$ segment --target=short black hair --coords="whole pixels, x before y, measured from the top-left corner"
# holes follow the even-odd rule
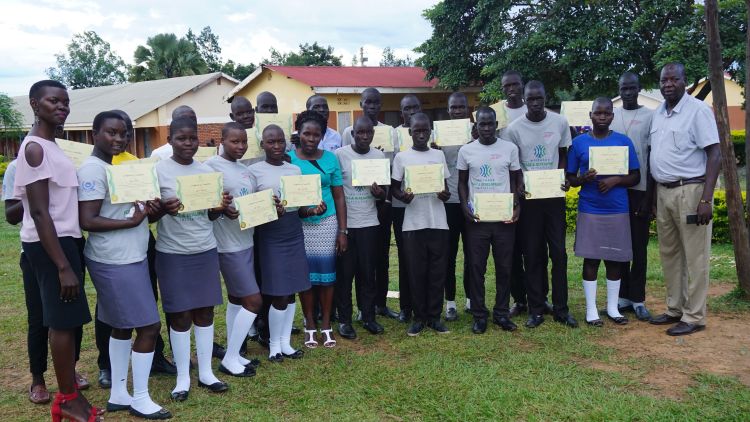
[[[468,98],[465,93],[458,91],[454,92],[449,96],[449,102],[451,98],[462,98],[468,102]]]
[[[608,105],[612,107],[614,105],[613,104],[612,100],[608,97],[607,97],[601,96],[603,97],[597,97],[592,103],[592,112],[596,104],[601,104]]]
[[[317,112],[309,110],[302,111],[304,112],[299,113],[295,122],[295,128],[299,133],[304,123],[310,122],[314,122],[319,125],[321,130],[321,134],[324,135],[327,129],[327,120]]]
[[[110,119],[116,119],[122,121],[126,126],[127,131],[127,126],[124,118],[118,113],[114,111],[104,111],[97,114],[94,119],[92,125],[93,132],[98,132],[105,120]]]
[[[525,86],[524,91],[525,92],[530,89],[541,89],[546,92],[544,85],[541,81],[537,80],[532,80],[528,82],[527,82]]]
[[[482,106],[478,108],[476,112],[476,117],[478,121],[480,114],[491,114],[493,118],[493,122],[497,120],[496,112],[493,108],[486,106]]]
[[[411,114],[410,122],[410,126],[413,125],[415,121],[419,120],[423,120],[427,121],[428,125],[431,125],[431,121],[428,115],[422,112],[419,112],[412,115]]]
[[[518,76],[521,81],[523,81],[523,77],[520,72],[519,72],[515,70],[509,70],[503,73],[502,78],[508,77],[511,76]]]
[[[326,102],[327,104],[327,99],[323,96],[319,94],[314,94],[307,99],[306,104],[306,109],[310,110],[312,100],[319,97],[324,99]]]
[[[178,118],[174,120],[170,123],[169,130],[169,135],[171,136],[178,130],[184,128],[191,128],[197,132],[197,123],[193,119],[189,118],[181,117],[183,118]]]
[[[620,83],[624,80],[629,79],[635,79],[635,80],[640,86],[639,77],[636,73],[635,73],[631,71],[626,71],[619,77],[618,82],[619,83]]]
[[[66,86],[60,82],[55,80],[42,80],[37,82],[32,85],[29,91],[29,98],[38,99],[41,97],[41,93],[44,88],[49,87],[59,88],[65,90],[67,90]]]
[[[674,67],[678,69],[682,76],[685,81],[687,80],[686,70],[685,65],[679,62],[670,62],[665,64],[662,68],[662,70],[665,68],[670,67]]]
[[[421,102],[417,96],[413,94],[407,94],[401,99],[400,104],[400,110],[402,109],[404,100],[405,100],[408,98],[414,98],[420,106],[421,109]]]
[[[278,130],[282,135],[283,137],[287,136],[284,133],[283,129],[279,126],[275,124],[270,124],[264,128],[262,132],[261,140],[265,138],[265,133],[266,133],[271,130]]]
[[[246,131],[244,127],[244,126],[237,122],[232,121],[225,124],[222,128],[221,135],[222,139],[227,137],[230,130],[238,130],[244,132]]]
[[[381,97],[381,95],[380,91],[373,87],[369,87],[362,91],[361,96],[362,98],[369,94],[375,94],[379,97]]]

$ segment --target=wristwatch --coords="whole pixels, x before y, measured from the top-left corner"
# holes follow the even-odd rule
[[[341,234],[348,235],[348,229],[340,229],[337,231]]]

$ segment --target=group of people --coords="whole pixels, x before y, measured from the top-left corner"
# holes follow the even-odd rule
[[[512,318],[527,312],[526,328],[539,327],[547,314],[568,328],[579,326],[568,307],[565,198],[528,199],[523,173],[563,168],[566,176],[558,188],[580,187],[574,254],[583,258],[582,281],[586,304],[585,323],[598,327],[604,325],[596,305],[597,274],[601,260],[606,265],[606,317],[615,324],[628,324],[625,311],[654,324],[675,324],[666,331],[671,335],[691,334],[704,328],[713,195],[719,166],[718,131],[709,107],[685,93],[685,70],[680,63],[664,66],[659,83],[666,102],[654,112],[638,104],[638,75],[626,73],[618,80],[623,108],[614,108],[610,98],[597,98],[591,106],[591,131],[578,135],[563,116],[546,110],[544,85],[538,81],[523,82],[519,72],[507,71],[502,78],[507,126],[499,128],[496,109],[479,106],[473,119],[472,142],[458,146],[439,146],[433,140],[432,123],[415,95],[403,96],[400,112],[411,139],[403,139],[393,128],[394,150],[371,147],[382,103],[380,92],[372,87],[361,92],[362,116],[340,134],[327,126],[328,106],[324,97],[313,95],[296,118],[293,135],[273,124],[262,129],[261,157],[244,161],[256,113],[278,113],[276,97],[267,91],[257,96],[255,109],[246,97],[234,97],[217,155],[202,163],[193,159],[199,145],[196,115],[188,105],[175,108],[166,146],[154,150],[160,197],[128,204],[113,204],[106,168],[136,158],[125,151],[134,134],[131,119],[122,111],[103,111],[93,121],[94,152],[77,170],[54,141],[70,111],[66,87],[52,80],[34,83],[28,96],[36,120],[2,182],[8,222],[21,224],[21,263],[29,313],[29,354],[33,379],[28,397],[36,403],[50,401],[44,380],[48,336],[59,389],[52,407],[52,419],[99,420],[103,413],[78,393],[88,382],[75,371],[82,325],[92,320],[83,287],[86,267],[97,293],[96,332],[100,358],[100,385],[111,388],[107,411],[125,410],[145,419],[168,419],[172,414],[150,399],[147,381],[152,370],[177,374],[172,399],[187,401],[191,383],[191,328],[194,332],[199,386],[216,393],[230,388],[213,374],[212,356],[221,358],[219,371],[229,376],[250,377],[256,373],[261,361],[246,358],[248,336],[268,347],[270,363],[302,358],[303,351],[292,347],[297,294],[302,307],[305,347],[336,347],[332,322],[336,320],[340,337],[354,340],[352,283],[363,329],[376,335],[385,331],[376,316],[393,318],[408,324],[407,335],[417,336],[428,327],[441,335],[450,331],[444,321],[457,321],[456,264],[460,244],[464,248],[463,283],[474,334],[486,332],[490,313],[485,302],[485,278],[490,249],[494,260],[496,293],[491,321],[507,332],[518,329]],[[667,312],[653,318],[645,307],[646,263],[649,223],[655,207],[667,297]],[[224,192],[219,207],[184,213],[177,192],[177,177],[215,172],[223,174]],[[278,220],[242,231],[234,198],[271,188]],[[320,175],[322,203],[298,208],[285,207],[279,198],[282,175]],[[604,177],[589,167],[589,147],[620,146],[628,149],[628,174]],[[509,221],[485,222],[471,204],[476,193],[513,193],[513,213]],[[445,186],[439,193],[415,194],[403,184],[409,166],[441,164]],[[352,186],[352,160],[390,159],[392,179],[390,185]],[[386,305],[392,233],[398,250],[399,313]],[[227,290],[226,348],[214,343],[214,307],[223,303],[221,278]],[[447,99],[450,119],[472,118],[467,96],[457,91]],[[157,299],[161,299],[175,366],[163,357]],[[128,367],[132,366],[132,395],[127,391]],[[550,303],[548,257],[552,262]],[[156,224],[156,238],[148,227]]]

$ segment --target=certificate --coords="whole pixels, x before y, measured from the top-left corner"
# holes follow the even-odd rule
[[[394,150],[393,128],[387,125],[374,126],[374,136],[371,145],[371,147],[375,148],[379,147],[385,152],[393,152]]]
[[[371,186],[373,182],[383,186],[387,186],[391,184],[390,163],[390,159],[365,159],[361,160],[352,160],[352,186]]]
[[[555,169],[553,170],[547,170],[529,171],[523,172],[524,177],[525,189],[527,193],[526,199],[539,199],[548,198],[565,197],[566,192],[561,189],[561,186],[565,184],[565,177],[563,169]]]
[[[592,111],[592,101],[563,101],[561,104],[561,109],[560,114],[564,116],[567,119],[569,126],[592,126],[589,113]]]
[[[176,176],[176,188],[177,196],[181,203],[179,212],[184,213],[194,211],[219,207],[222,203],[223,185],[223,173],[219,172],[212,172],[193,175],[181,176]]]
[[[502,101],[488,106],[496,112],[496,118],[498,125],[498,130],[507,127],[509,122],[508,121],[506,109],[506,101]],[[475,122],[476,120],[476,111],[472,113]]]
[[[434,123],[434,138],[436,143],[440,146],[458,146],[463,145],[471,141],[471,131],[472,125],[470,119],[463,119],[436,121]]]
[[[472,202],[474,210],[474,214],[481,222],[502,222],[512,220],[513,216],[513,212],[514,194],[510,193],[475,193]]]
[[[278,216],[275,204],[273,198],[273,190],[267,189],[262,191],[234,198],[234,203],[239,213],[239,222],[241,230],[245,230],[253,227],[277,220]]]
[[[399,145],[399,151],[405,151],[409,149],[413,146],[413,141],[411,136],[409,132],[409,127],[401,127],[396,128]]]
[[[293,123],[292,114],[288,113],[281,113],[277,114],[269,113],[255,113],[255,120],[254,128],[255,132],[255,138],[259,143],[262,139],[262,132],[269,125],[274,124],[280,127],[284,132],[285,139],[289,139],[293,131]]]
[[[204,162],[212,157],[217,155],[217,147],[199,147],[193,158],[194,159],[200,162]]]
[[[414,194],[437,193],[445,189],[443,164],[430,164],[426,165],[414,165],[405,167],[405,171],[404,182],[405,192]]]
[[[281,176],[280,184],[281,202],[284,207],[317,206],[322,202],[322,198],[321,179],[318,173],[313,175]]]
[[[54,140],[60,148],[65,154],[74,164],[76,168],[79,168],[83,163],[91,154],[93,152],[94,146],[89,144],[79,142],[75,142],[63,139],[57,138]]]
[[[135,163],[113,166],[107,166],[106,172],[111,202],[113,204],[129,203],[137,201],[144,201],[153,199],[160,196],[160,189],[154,163],[146,163],[142,164]]]
[[[161,159],[157,156],[152,156],[150,157],[144,158],[127,162],[127,164],[154,164],[159,161]]]
[[[613,146],[611,147],[589,147],[589,169],[595,169],[598,175],[627,175],[629,171],[629,148],[626,146]]]
[[[256,137],[254,128],[246,129],[247,138],[248,144],[248,148],[246,152],[241,159],[244,160],[248,160],[258,158],[263,156],[264,152],[260,146],[260,141]]]

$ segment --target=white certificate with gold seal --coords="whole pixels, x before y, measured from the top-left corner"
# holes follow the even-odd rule
[[[432,193],[437,193],[442,192],[445,188],[443,164],[428,164],[426,165],[413,165],[405,167],[403,190],[407,193],[419,194]]]
[[[592,109],[592,101],[563,101],[561,104],[561,109],[560,114],[564,116],[567,119],[569,126],[593,126],[589,114]]]
[[[462,119],[435,121],[434,124],[434,135],[435,143],[441,146],[458,146],[466,144],[472,140],[471,132],[472,126],[470,119]]]
[[[474,193],[472,204],[474,209],[474,215],[482,222],[500,222],[511,221],[513,217],[514,194],[510,193]]]
[[[626,146],[611,146],[609,147],[589,147],[589,169],[595,169],[598,175],[627,175],[629,171],[629,148]]]
[[[527,193],[526,199],[537,199],[565,197],[566,192],[561,188],[565,183],[565,175],[563,169],[554,169],[552,170],[547,170],[527,171],[523,172],[524,177],[525,189]]]
[[[234,198],[234,203],[239,213],[239,223],[241,230],[244,230],[277,220],[278,216],[275,204],[273,198],[273,189],[267,189],[265,190]]]
[[[154,163],[134,163],[106,167],[106,172],[111,204],[131,203],[137,201],[144,201],[151,200],[160,196],[160,189]]]
[[[352,186],[371,186],[374,182],[381,186],[389,186],[391,182],[390,163],[390,159],[364,159],[360,160],[352,160]]]
[[[312,175],[281,176],[280,183],[281,204],[285,207],[318,206],[322,201],[322,192],[320,174],[314,174]]]
[[[223,172],[212,172],[192,175],[176,176],[176,190],[177,196],[181,203],[179,210],[180,214],[194,211],[215,208],[221,206],[223,199]]]

